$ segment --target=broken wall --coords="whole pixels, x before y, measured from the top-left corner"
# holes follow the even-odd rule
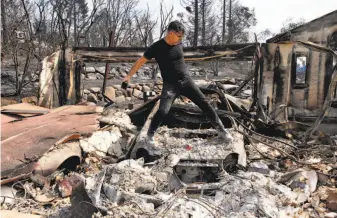
[[[317,116],[326,96],[331,81],[333,57],[329,54],[310,49],[298,43],[291,42],[285,43],[271,43],[262,45],[262,49],[264,60],[263,72],[260,78],[260,84],[261,88],[259,101],[267,107],[272,118],[281,121],[286,120],[294,110],[296,115],[311,116]],[[304,58],[305,62],[303,68],[302,74],[298,74],[298,58]],[[333,110],[330,115],[334,117],[337,115]]]
[[[80,84],[81,82],[79,76],[82,74],[74,72],[77,70],[81,70],[80,64],[74,61],[73,55],[70,48],[65,49],[65,54],[60,50],[44,58],[42,62],[42,70],[40,74],[39,94],[39,98],[38,105],[43,107],[50,108],[55,108],[64,105],[72,105],[78,103],[81,97],[79,94],[80,90]]]
[[[314,20],[295,29],[291,30],[291,40],[294,41],[300,40],[303,41],[310,41],[315,43],[321,45],[328,47],[334,50],[336,50],[337,49],[336,45],[337,29],[337,11],[334,11],[324,16]]]
[[[55,92],[54,87],[58,87],[59,85],[58,70],[58,64],[60,53],[60,51],[56,51],[58,52],[55,52],[51,55],[44,58],[42,62],[42,70],[40,74],[39,87],[39,98],[38,105],[44,107],[51,108],[56,105],[58,105],[58,101],[57,92]]]
[[[268,43],[276,43],[284,41],[309,41],[329,48],[336,51],[337,49],[337,10],[309,22],[290,30],[287,32],[279,34],[271,38],[266,41]]]

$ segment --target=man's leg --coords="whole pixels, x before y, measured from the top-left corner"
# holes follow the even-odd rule
[[[164,83],[160,99],[160,105],[158,110],[153,118],[148,131],[148,135],[149,137],[153,137],[155,132],[169,112],[173,103],[177,96],[178,96],[179,92],[178,88],[170,84],[166,84]]]
[[[211,121],[212,125],[215,127],[219,134],[222,138],[230,142],[233,138],[232,137],[227,131],[224,127],[223,123],[222,122],[216,113],[214,108],[207,101],[204,95],[196,85],[192,79],[191,81],[187,82],[183,88],[182,89],[181,94],[186,96],[187,97],[194,103],[208,116]]]

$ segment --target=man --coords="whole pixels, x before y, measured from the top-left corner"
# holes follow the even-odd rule
[[[169,24],[166,36],[158,41],[152,44],[139,60],[138,59],[131,69],[128,75],[124,79],[124,81],[129,82],[131,78],[140,68],[145,63],[154,57],[159,66],[163,80],[163,87],[160,99],[160,106],[151,123],[148,132],[148,143],[155,145],[154,134],[162,122],[169,112],[174,101],[179,95],[183,95],[187,97],[206,113],[212,124],[218,131],[220,137],[221,137],[227,142],[231,142],[233,139],[231,135],[227,132],[214,109],[206,100],[204,95],[196,85],[190,76],[184,58],[181,42],[185,32],[183,25],[178,21],[174,21]]]

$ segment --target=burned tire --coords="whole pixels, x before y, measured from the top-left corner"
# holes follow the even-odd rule
[[[238,161],[238,157],[240,156],[236,153],[232,153],[228,155],[225,159],[224,161],[223,159],[223,168],[226,172],[231,173],[233,173],[237,171],[238,169],[238,165],[237,167]]]

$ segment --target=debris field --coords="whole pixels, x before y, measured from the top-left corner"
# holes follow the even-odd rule
[[[1,209],[3,217],[182,217],[318,217],[337,217],[337,193],[336,184],[337,170],[336,157],[337,153],[336,138],[316,130],[308,143],[303,144],[305,133],[309,126],[296,121],[280,122],[265,122],[258,118],[256,111],[250,109],[254,101],[249,94],[249,86],[235,97],[230,94],[239,87],[234,79],[229,78],[220,81],[199,83],[201,89],[216,108],[218,115],[235,139],[233,143],[227,144],[220,139],[201,110],[187,99],[182,97],[176,100],[168,117],[155,135],[159,146],[151,146],[145,142],[146,133],[153,116],[158,109],[159,98],[155,97],[143,104],[137,105],[132,109],[126,109],[125,105],[115,104],[104,107],[85,105],[64,106],[54,109],[32,108],[26,104],[8,106],[2,116],[11,117],[10,121],[3,120],[2,127],[8,129],[8,133],[2,134],[2,148],[1,161],[6,170],[2,170],[1,189]],[[13,152],[5,146],[9,147],[15,143],[25,144],[22,151]],[[13,163],[20,155],[25,155],[25,159]],[[41,137],[50,131],[55,132],[49,137]]]

